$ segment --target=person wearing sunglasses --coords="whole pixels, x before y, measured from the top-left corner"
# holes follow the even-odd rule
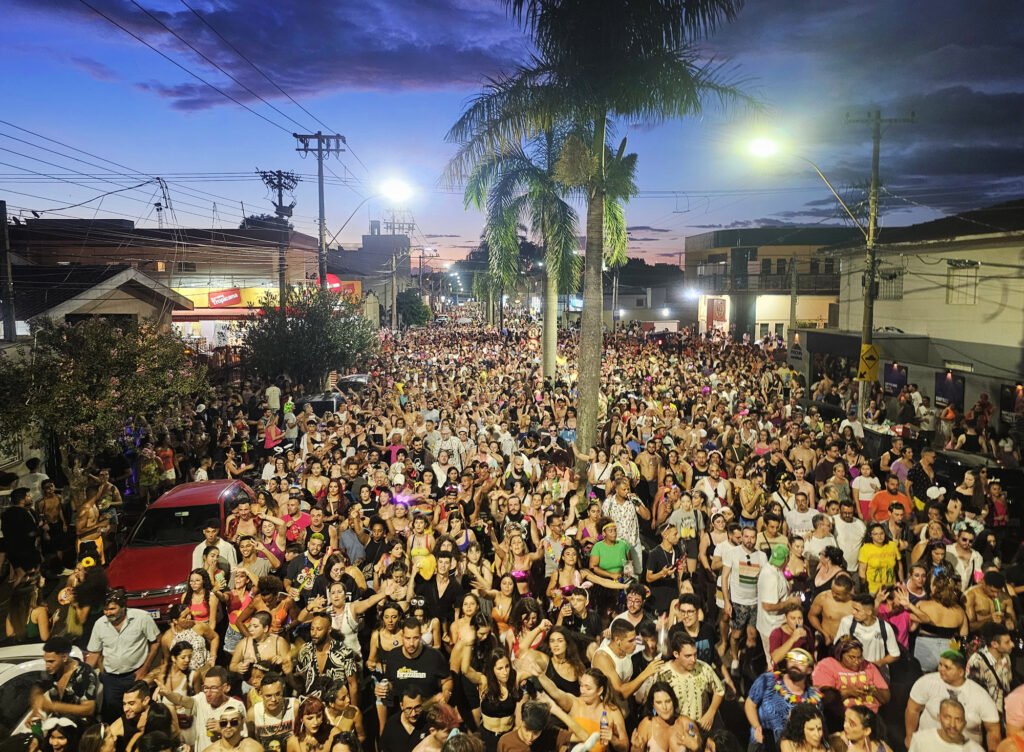
[[[159,687],[158,694],[177,706],[191,710],[194,720],[194,728],[197,729],[193,752],[205,752],[221,733],[220,719],[232,710],[236,710],[240,717],[244,718],[246,712],[243,704],[237,699],[229,696],[229,673],[223,666],[213,666],[207,672],[203,680],[201,692],[190,696],[171,691],[163,687]],[[247,737],[247,733],[243,727],[241,734]],[[234,749],[234,747],[222,747],[222,749]]]
[[[254,740],[244,737],[245,721],[243,713],[233,706],[227,706],[216,720],[217,732],[220,738],[207,748],[208,752],[262,752],[263,746]]]

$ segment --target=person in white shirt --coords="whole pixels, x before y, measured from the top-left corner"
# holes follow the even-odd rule
[[[204,676],[201,692],[190,696],[171,691],[165,686],[159,684],[158,693],[177,706],[189,709],[193,718],[193,724],[196,729],[195,740],[193,748],[194,752],[203,752],[213,743],[213,739],[220,734],[220,717],[227,712],[237,713],[241,720],[241,733],[243,737],[248,736],[245,722],[246,710],[241,701],[229,695],[229,674],[223,666],[212,666]]]
[[[939,713],[939,725],[933,728],[921,729],[912,735],[908,734],[909,743],[907,752],[984,752],[981,745],[963,735],[966,724],[965,709],[957,699],[947,697],[940,702]]]
[[[1000,719],[995,702],[984,688],[966,677],[966,658],[956,650],[947,650],[940,656],[938,672],[925,674],[912,685],[905,713],[906,739],[909,745],[915,732],[944,726],[941,722],[942,704],[945,699],[956,699],[962,708],[964,717],[963,734],[978,745],[982,742],[983,732],[990,752],[994,752],[1001,738]]]
[[[867,519],[870,505],[875,494],[881,490],[881,484],[878,478],[873,475],[870,463],[864,462],[859,466],[860,474],[851,483],[854,497],[858,502],[861,519]]]
[[[785,623],[785,610],[792,606],[800,607],[803,601],[797,596],[791,596],[789,582],[784,575],[783,570],[789,558],[789,546],[779,544],[773,546],[768,565],[762,568],[758,576],[757,589],[758,606],[756,624],[769,665],[773,665],[769,644],[771,633]]]
[[[192,555],[192,569],[202,568],[203,564],[203,552],[208,547],[213,546],[219,548],[219,566],[227,572],[236,566],[238,562],[236,549],[232,544],[220,536],[220,521],[214,518],[205,522],[202,532],[205,540],[194,548]]]
[[[853,432],[854,436],[859,440],[863,440],[865,435],[863,425],[857,418],[856,409],[849,411],[848,416],[840,424],[840,433],[845,427],[849,426]]]
[[[840,510],[838,515],[832,517],[834,534],[839,547],[843,552],[847,565],[847,569],[856,577],[858,569],[858,559],[860,550],[866,534],[866,524],[855,516],[855,505],[851,499],[840,503]]]
[[[733,657],[731,666],[738,669],[739,640],[745,631],[747,648],[754,648],[758,634],[756,624],[758,600],[758,585],[760,572],[767,564],[767,558],[764,553],[756,548],[756,530],[752,526],[741,530],[740,545],[723,553],[722,585],[724,604],[723,613],[730,621],[730,650]]]
[[[28,488],[31,500],[37,500],[42,496],[41,487],[42,482],[50,478],[46,473],[41,471],[42,467],[42,461],[36,457],[32,457],[25,461],[26,468],[29,472],[19,480],[19,485]]]
[[[876,665],[888,680],[888,665],[898,660],[901,654],[900,646],[897,640],[895,628],[890,624],[880,619],[875,612],[875,598],[868,593],[858,593],[852,597],[852,614],[844,617],[839,623],[835,637],[837,641],[847,636],[852,637],[860,641],[863,647],[862,653],[864,659]]]
[[[267,401],[268,407],[276,413],[280,411],[281,407],[281,398],[282,392],[280,388],[277,384],[272,383],[265,391],[265,396]]]
[[[818,515],[818,511],[810,509],[810,501],[806,493],[799,491],[794,496],[795,509],[791,509],[785,512],[784,516],[791,536],[800,536],[806,540],[814,530],[814,520]]]

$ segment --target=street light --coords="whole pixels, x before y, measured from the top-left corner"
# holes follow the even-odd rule
[[[835,189],[819,167],[812,160],[797,154],[791,155],[811,166],[865,238],[866,260],[866,277],[861,338],[861,357],[863,358],[866,350],[873,342],[873,322],[877,261],[875,243],[877,231],[880,144],[879,127],[876,121],[873,143],[871,181],[869,195],[869,211],[867,228],[861,223]],[[752,155],[763,158],[776,155],[780,150],[778,142],[765,138],[756,138],[747,147]],[[869,385],[867,379],[859,380],[857,413],[859,421],[863,419],[869,395]]]
[[[381,184],[376,192],[362,199],[355,207],[336,233],[332,237],[329,244],[333,244],[338,236],[363,206],[370,201],[379,198],[385,198],[391,201],[398,202],[406,201],[412,194],[412,188],[407,184],[399,180],[392,179]],[[325,266],[322,267],[320,277],[320,287],[326,289],[327,285],[326,280]]]

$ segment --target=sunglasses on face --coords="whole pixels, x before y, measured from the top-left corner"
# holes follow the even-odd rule
[[[241,722],[241,718],[237,717],[232,718],[219,720],[219,725],[221,728],[236,727],[240,726]]]

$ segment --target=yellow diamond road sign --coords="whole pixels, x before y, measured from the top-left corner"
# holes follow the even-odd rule
[[[878,369],[880,358],[880,351],[877,345],[861,345],[860,357],[857,372],[857,380],[862,381],[878,381]]]

